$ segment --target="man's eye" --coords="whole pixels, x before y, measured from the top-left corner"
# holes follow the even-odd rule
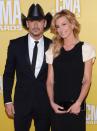
[[[59,28],[59,26],[56,26],[56,28]]]

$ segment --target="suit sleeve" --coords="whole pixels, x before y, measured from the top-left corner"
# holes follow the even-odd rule
[[[12,102],[12,97],[11,99],[13,85],[15,72],[15,51],[14,44],[11,40],[10,43],[8,47],[7,56],[5,68],[3,76],[3,89],[4,103],[11,102]]]

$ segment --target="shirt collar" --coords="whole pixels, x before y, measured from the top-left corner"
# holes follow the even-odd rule
[[[33,39],[29,33],[28,36],[29,43],[34,43],[34,41],[36,41],[34,38]],[[38,43],[42,43],[38,45],[41,45],[43,42],[43,36],[38,40],[36,40],[40,42]]]

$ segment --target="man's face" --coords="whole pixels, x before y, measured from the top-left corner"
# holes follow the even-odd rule
[[[29,32],[33,37],[37,37],[42,35],[44,31],[44,27],[46,26],[46,22],[43,18],[42,20],[27,20],[27,26],[29,30]]]

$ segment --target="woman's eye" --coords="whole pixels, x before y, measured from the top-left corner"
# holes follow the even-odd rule
[[[66,23],[62,24],[65,25],[66,25]]]

